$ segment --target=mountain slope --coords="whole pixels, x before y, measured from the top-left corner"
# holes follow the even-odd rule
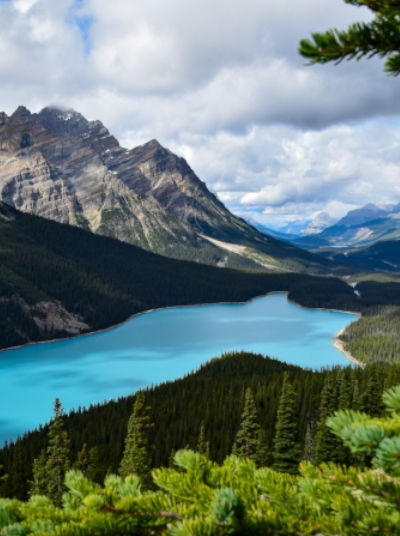
[[[325,254],[343,266],[348,265],[355,269],[370,272],[370,271],[387,272],[400,272],[400,241],[380,241],[366,248],[359,249],[342,252],[330,251]]]
[[[303,274],[276,274],[243,272],[163,257],[111,238],[100,236],[72,226],[61,224],[20,212],[0,202],[0,348],[39,340],[74,335],[91,330],[105,328],[122,321],[134,313],[157,307],[221,301],[243,301],[271,291],[287,290],[295,300],[305,305],[352,309],[358,306],[358,299],[354,296],[352,288],[338,279],[314,277]]]
[[[369,203],[369,204],[359,209],[351,211],[344,217],[336,223],[320,233],[306,236],[291,241],[294,245],[311,249],[328,246],[339,247],[364,247],[383,240],[394,240],[400,238],[400,213],[397,206],[388,211]]]
[[[233,216],[194,173],[184,159],[178,157],[154,140],[131,150],[124,149],[99,121],[88,121],[77,112],[46,108],[37,114],[31,114],[25,107],[20,107],[10,117],[0,113],[0,199],[20,210],[84,228],[96,233],[114,237],[167,256],[222,266],[303,271],[326,272],[332,270],[329,262],[259,232],[241,219]],[[223,248],[209,239],[215,239],[229,245]],[[234,252],[229,244],[244,246]]]

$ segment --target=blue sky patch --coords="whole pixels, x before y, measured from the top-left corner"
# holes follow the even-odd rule
[[[79,29],[84,46],[84,50],[86,55],[90,55],[91,49],[90,31],[94,20],[93,16],[87,14],[84,9],[86,4],[86,0],[76,0],[71,8],[68,18],[68,22],[75,26]]]

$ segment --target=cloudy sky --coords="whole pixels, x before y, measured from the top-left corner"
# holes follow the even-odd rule
[[[47,105],[72,107],[90,119],[100,119],[125,146],[132,147],[155,137],[164,145],[186,158],[195,171],[231,210],[275,227],[293,226],[295,222],[310,220],[324,210],[336,219],[352,208],[371,201],[379,203],[400,202],[400,78],[386,77],[380,60],[374,60],[308,67],[297,52],[298,41],[312,32],[334,26],[343,27],[356,20],[369,19],[368,9],[352,7],[338,0],[200,0],[0,0],[0,109],[10,114],[22,103],[34,112]]]

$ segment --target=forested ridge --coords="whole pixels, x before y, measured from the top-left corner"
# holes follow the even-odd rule
[[[294,475],[287,473],[283,467],[259,467],[250,452],[236,452],[219,465],[212,461],[199,444],[198,452],[187,449],[178,451],[171,461],[171,467],[153,469],[148,486],[140,471],[132,471],[144,445],[141,440],[147,408],[143,406],[143,395],[136,401],[128,428],[137,429],[131,439],[136,438],[136,456],[133,460],[126,443],[123,460],[130,463],[131,471],[107,475],[102,486],[88,479],[86,469],[81,465],[80,470],[68,470],[62,480],[52,469],[64,463],[62,457],[54,457],[54,446],[66,445],[67,438],[56,406],[56,414],[49,433],[53,442],[48,450],[50,472],[45,474],[41,462],[37,459],[33,494],[28,502],[0,498],[0,524],[2,534],[8,535],[65,536],[127,535],[214,536],[221,535],[297,536],[316,535],[367,536],[374,534],[397,536],[400,523],[399,499],[400,409],[400,385],[385,391],[381,399],[385,414],[373,418],[366,413],[352,410],[338,411],[326,421],[327,430],[342,447],[350,450],[358,463],[358,467],[349,467],[335,463],[323,463],[318,466],[306,461],[296,466]],[[293,388],[285,375],[279,409],[281,430],[280,443],[284,451],[283,439],[289,440],[291,434],[286,421],[292,402]],[[254,415],[250,394],[246,398],[248,412],[246,419]],[[49,481],[63,492],[61,496],[49,485]],[[244,435],[251,440],[250,426]],[[372,469],[364,465],[367,456]]]
[[[325,461],[351,461],[349,456],[344,460],[342,451],[331,447],[325,429],[320,430],[320,447],[315,444],[321,415],[325,419],[338,408],[351,408],[380,413],[379,400],[384,389],[400,382],[400,365],[394,364],[367,367],[312,371],[293,366],[258,355],[242,353],[224,355],[204,365],[195,373],[174,382],[169,382],[145,391],[146,402],[151,408],[151,416],[154,426],[150,434],[150,444],[154,446],[152,461],[154,467],[168,465],[171,453],[186,446],[197,448],[202,422],[205,430],[205,438],[209,443],[211,459],[220,462],[232,451],[233,442],[239,426],[246,390],[250,388],[254,397],[260,426],[263,431],[268,463],[272,463],[271,453],[273,449],[274,431],[283,378],[286,372],[296,394],[295,408],[299,445],[302,452],[306,450],[306,442],[310,440],[310,428],[316,456],[319,448],[325,452]],[[121,458],[128,420],[131,413],[134,395],[91,407],[87,410],[74,411],[63,420],[70,440],[70,462],[74,465],[81,449],[86,444],[90,460],[89,476],[100,483],[109,471],[115,472],[118,468]],[[0,450],[0,463],[9,477],[0,483],[0,492],[2,496],[26,497],[32,475],[32,464],[46,444],[48,429],[43,427]]]
[[[82,319],[88,326],[87,331],[105,328],[124,320],[134,313],[157,307],[223,301],[242,301],[272,291],[288,291],[290,298],[304,305],[351,309],[357,309],[360,305],[350,286],[338,279],[308,276],[303,274],[254,273],[213,267],[201,264],[175,260],[159,256],[111,238],[102,237],[76,228],[22,213],[2,204],[0,208],[0,347],[7,347],[33,341],[69,335],[63,331],[49,332],[39,328],[32,318],[32,313],[21,305],[21,299],[28,306],[42,302],[58,300],[70,312]]]
[[[346,348],[356,359],[365,363],[394,362],[400,362],[400,307],[396,306],[387,306],[370,309],[360,320],[349,325],[341,336]]]

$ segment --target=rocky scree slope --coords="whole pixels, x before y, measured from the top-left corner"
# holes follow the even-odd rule
[[[21,105],[10,117],[0,112],[0,199],[19,210],[116,238],[166,256],[229,267],[307,271],[322,273],[332,270],[330,262],[261,233],[241,219],[233,216],[194,173],[184,159],[178,157],[154,140],[130,150],[124,149],[99,121],[88,121],[78,112],[47,108],[35,115]]]

